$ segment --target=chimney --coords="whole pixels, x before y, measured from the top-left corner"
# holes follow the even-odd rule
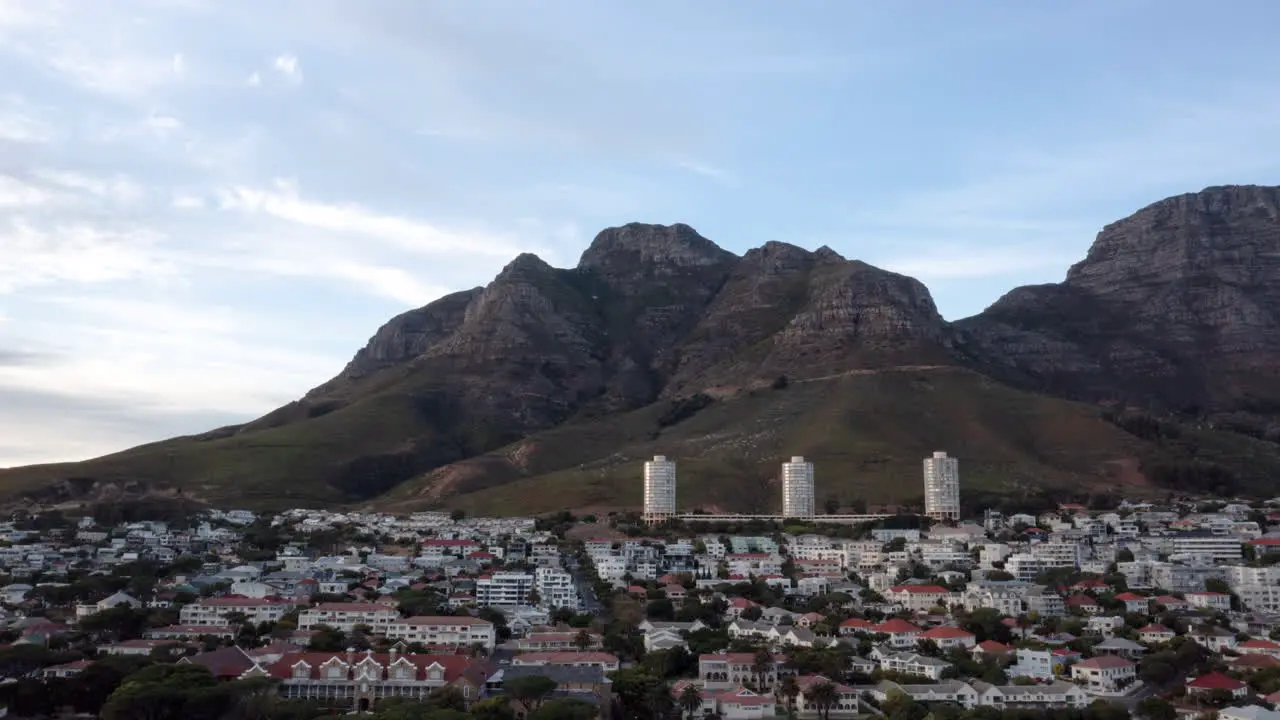
[[[398,653],[397,646],[398,645],[394,644],[389,648],[389,659],[388,666],[392,665],[396,662]]]
[[[346,651],[346,663],[348,667],[348,672],[351,672],[352,668],[354,664],[354,659],[355,647],[348,647]]]

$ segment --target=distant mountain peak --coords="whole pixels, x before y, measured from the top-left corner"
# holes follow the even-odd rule
[[[578,269],[602,271],[608,273],[640,264],[668,267],[693,267],[726,264],[737,257],[703,236],[687,224],[659,225],[633,222],[622,226],[608,228],[598,233],[579,261]]]

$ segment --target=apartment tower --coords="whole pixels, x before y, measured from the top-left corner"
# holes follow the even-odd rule
[[[948,456],[946,452],[937,451],[929,458],[924,459],[923,468],[925,515],[936,520],[958,520],[960,516],[959,482],[958,459]]]
[[[790,461],[782,464],[783,517],[811,518],[815,515],[814,488],[814,475],[813,464],[800,456],[793,456]]]
[[[643,513],[643,520],[654,523],[661,522],[676,515],[676,463],[659,454],[644,464]]]

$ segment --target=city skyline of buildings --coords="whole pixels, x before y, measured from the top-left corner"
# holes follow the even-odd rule
[[[923,459],[924,515],[937,520],[958,520],[960,516],[959,478],[958,459],[950,456],[944,451],[935,451],[931,457]],[[678,516],[676,462],[663,455],[656,455],[644,463],[642,516],[647,522],[656,523]],[[817,516],[814,463],[801,456],[794,456],[781,464],[779,476],[782,498],[780,519],[793,518],[811,519]]]

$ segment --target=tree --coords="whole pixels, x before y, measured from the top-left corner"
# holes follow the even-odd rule
[[[822,720],[829,720],[831,708],[839,701],[839,694],[834,684],[827,682],[820,682],[810,686],[805,694],[806,704],[817,709]]]
[[[642,666],[618,670],[610,673],[614,691],[617,696],[625,718],[631,718],[647,720],[653,716],[651,709],[652,702],[651,698],[656,691],[665,693],[665,687],[661,679],[655,676]]]
[[[450,516],[452,520],[456,522],[465,519],[466,515],[465,511],[461,509],[456,509],[451,512]]]
[[[503,692],[521,704],[528,714],[538,707],[542,702],[556,687],[557,683],[548,677],[537,675],[529,675],[510,679],[504,682]]]
[[[574,647],[583,652],[589,650],[595,643],[594,639],[590,632],[585,628],[580,630],[574,637],[573,642]]]
[[[599,709],[594,705],[583,700],[572,698],[562,698],[549,701],[544,704],[538,709],[528,715],[528,720],[595,720],[599,714]]]
[[[702,698],[697,686],[690,682],[684,687],[678,699],[678,705],[688,718],[692,719],[697,711],[701,708],[702,702]]]
[[[532,606],[536,606],[540,604],[541,598],[536,588],[531,588],[526,599],[528,605]]]
[[[795,701],[800,693],[800,689],[794,676],[788,675],[781,680],[780,689],[780,694],[786,698],[788,713],[794,713]]]
[[[514,713],[511,709],[508,699],[504,697],[496,697],[478,701],[470,706],[471,716],[477,720],[514,720]]]
[[[840,501],[838,497],[834,495],[829,495],[824,501],[824,509],[828,515],[833,515],[838,513],[840,509]]]
[[[756,678],[756,690],[763,693],[766,689],[765,678],[774,668],[774,658],[768,650],[762,649],[755,654],[752,663],[752,671]]]
[[[1157,697],[1152,697],[1140,701],[1137,705],[1137,710],[1140,715],[1148,720],[1176,720],[1178,714],[1176,710],[1169,702]]]

